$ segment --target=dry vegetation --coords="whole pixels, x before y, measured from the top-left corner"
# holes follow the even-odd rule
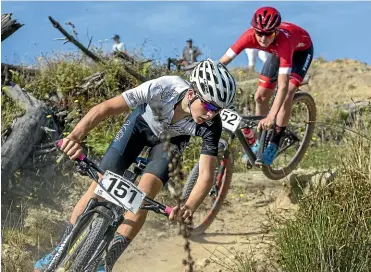
[[[301,201],[296,220],[282,222],[277,230],[277,255],[271,257],[279,262],[284,271],[364,271],[371,266],[369,249],[371,245],[370,237],[371,219],[370,210],[371,174],[369,155],[371,151],[370,142],[359,136],[355,137],[350,132],[347,139],[343,139],[345,121],[335,106],[360,100],[369,101],[371,94],[371,66],[352,60],[339,60],[328,63],[322,59],[315,59],[310,70],[311,80],[309,85],[302,88],[314,95],[319,111],[317,134],[324,130],[330,136],[320,140],[315,139],[301,167],[329,168],[336,165],[340,178]],[[2,198],[2,271],[29,271],[33,261],[54,245],[63,225],[76,201],[88,184],[84,179],[74,182],[77,178],[71,174],[71,169],[63,170],[44,165],[38,169],[32,167],[19,173],[9,195]],[[129,78],[117,63],[104,67],[88,65],[81,56],[71,59],[72,63],[64,63],[59,58],[43,63],[44,73],[33,82],[22,82],[22,77],[17,80],[41,99],[53,88],[62,91],[67,98],[69,111],[75,109],[78,99],[81,111],[72,122],[76,122],[93,104],[112,96],[119,94],[122,88],[126,89],[136,84],[135,80],[129,79],[124,87],[117,83],[118,78],[125,76]],[[87,140],[90,152],[98,156],[102,154],[120,125],[116,120],[110,119],[94,130]],[[240,88],[238,102],[240,111],[250,111],[253,107],[253,94],[256,88],[257,74],[252,74],[242,69],[234,69]],[[105,71],[107,76],[104,84],[98,88],[90,90],[88,94],[80,95],[74,92],[83,78],[101,69]],[[2,124],[10,123],[14,116],[20,113],[19,109],[2,96]],[[186,151],[184,165],[186,172],[198,158],[196,139]],[[239,258],[241,266],[232,271],[258,271],[256,263],[245,256]],[[369,135],[369,114],[367,121],[358,131]],[[236,170],[245,171],[244,167],[237,161]],[[157,72],[152,74],[164,74],[161,67]],[[236,156],[239,157],[239,151],[236,146]]]

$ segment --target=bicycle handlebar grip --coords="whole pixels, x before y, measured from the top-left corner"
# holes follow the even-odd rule
[[[169,216],[173,209],[172,207],[168,207],[168,205],[165,209],[165,214]]]
[[[81,154],[78,158],[78,160],[82,161],[86,158],[85,154]],[[57,144],[58,147],[62,147],[61,146],[63,142],[63,139],[60,139]]]

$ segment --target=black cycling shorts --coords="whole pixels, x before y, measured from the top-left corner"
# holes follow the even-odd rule
[[[165,150],[165,143],[160,140],[151,130],[141,115],[144,112],[146,104],[137,107],[128,117],[118,133],[107,150],[100,164],[100,167],[105,170],[109,170],[123,176],[125,169],[126,171],[139,155],[145,146],[152,147],[148,157],[148,163],[143,173],[151,173],[157,177],[165,184],[169,178],[169,171],[168,167],[170,160],[168,153],[168,149],[171,148],[173,154],[179,154],[181,155],[190,139],[190,135],[183,135],[170,138],[169,145]]]
[[[298,87],[300,86],[308,70],[313,58],[313,44],[309,48],[303,51],[295,51],[293,55],[292,62],[293,63],[290,75],[290,82]],[[275,55],[270,54],[262,69],[261,73],[259,77],[259,86],[261,86],[272,90],[275,88],[277,81],[280,62],[279,57]]]

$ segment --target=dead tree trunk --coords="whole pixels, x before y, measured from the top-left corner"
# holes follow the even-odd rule
[[[32,95],[25,92],[17,85],[13,86],[7,86],[3,89],[5,94],[13,100],[18,102],[26,111],[24,115],[14,120],[12,125],[10,134],[2,145],[1,152],[1,167],[2,191],[6,192],[9,188],[11,184],[10,181],[14,174],[21,166],[31,151],[33,146],[39,142],[42,138],[43,132],[41,128],[44,124],[46,119],[45,111],[46,107],[43,103],[32,96]]]
[[[15,32],[21,27],[25,24],[23,24],[18,23],[16,20],[13,20],[11,19],[12,13],[8,14],[3,14],[1,18],[1,41],[3,41],[13,34]]]

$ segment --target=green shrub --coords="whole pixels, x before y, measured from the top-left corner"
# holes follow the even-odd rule
[[[277,256],[280,264],[284,271],[369,271],[371,264],[371,201],[371,160],[370,156],[371,148],[371,142],[357,135],[347,137],[347,144],[344,150],[340,151],[339,162],[336,179],[325,187],[320,188],[299,202],[299,210],[294,218],[282,222],[281,226],[276,229]]]

